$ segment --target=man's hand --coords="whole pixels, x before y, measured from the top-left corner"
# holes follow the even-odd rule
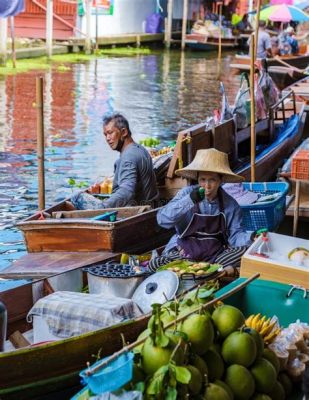
[[[95,185],[90,186],[87,190],[88,193],[93,194],[99,194],[100,192],[100,184],[98,183],[93,184]]]
[[[199,187],[195,189],[190,193],[190,197],[195,204],[201,201],[205,198],[205,192],[204,188],[200,187]]]

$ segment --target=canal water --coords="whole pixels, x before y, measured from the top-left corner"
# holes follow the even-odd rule
[[[37,172],[35,86],[36,76],[43,76],[45,84],[44,92],[46,151],[45,171],[46,187],[46,207],[70,195],[72,191],[69,181],[72,177],[76,182],[92,183],[100,177],[111,175],[113,170],[113,164],[118,154],[109,149],[102,135],[102,115],[116,110],[122,112],[128,118],[134,139],[138,141],[147,137],[156,137],[166,144],[175,139],[179,131],[202,121],[220,107],[221,96],[219,92],[218,67],[216,53],[181,52],[175,51],[155,52],[148,55],[124,57],[110,57],[95,59],[85,63],[71,65],[69,70],[60,71],[55,68],[42,72],[30,72],[0,78],[0,260],[0,269],[7,267],[11,262],[26,253],[22,235],[13,225],[37,210],[38,198]],[[220,81],[223,81],[229,98],[233,100],[239,85],[238,77],[232,76],[228,67],[232,55],[225,55],[222,61]]]

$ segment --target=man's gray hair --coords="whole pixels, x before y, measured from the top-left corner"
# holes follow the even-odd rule
[[[127,119],[121,114],[117,112],[103,116],[103,128],[108,124],[111,122],[114,122],[114,124],[119,130],[126,129],[128,132],[129,136],[132,136],[132,134],[129,127],[129,123]]]

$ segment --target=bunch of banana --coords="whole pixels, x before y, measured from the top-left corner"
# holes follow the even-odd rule
[[[262,316],[259,312],[258,314],[253,314],[248,317],[245,322],[245,325],[257,331],[262,337],[265,343],[269,344],[270,343],[274,340],[279,333],[280,333],[281,329],[277,324],[276,320],[272,321],[272,318],[267,318],[266,316]]]
[[[166,147],[161,148],[158,152],[159,155],[166,154],[172,151],[174,151],[174,148],[173,148],[169,146],[164,146]]]

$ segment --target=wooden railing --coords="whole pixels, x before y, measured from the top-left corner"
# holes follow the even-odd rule
[[[292,91],[288,91],[284,96],[279,99],[277,103],[270,107],[269,112],[269,123],[270,137],[271,141],[274,137],[275,133],[275,122],[277,121],[281,121],[285,122],[287,118],[286,113],[292,111],[295,115],[296,113],[296,106],[295,93]],[[286,100],[288,99],[291,98],[292,102],[292,108],[287,108],[287,104]],[[290,102],[287,103],[290,105]],[[278,114],[281,113],[280,115]]]

